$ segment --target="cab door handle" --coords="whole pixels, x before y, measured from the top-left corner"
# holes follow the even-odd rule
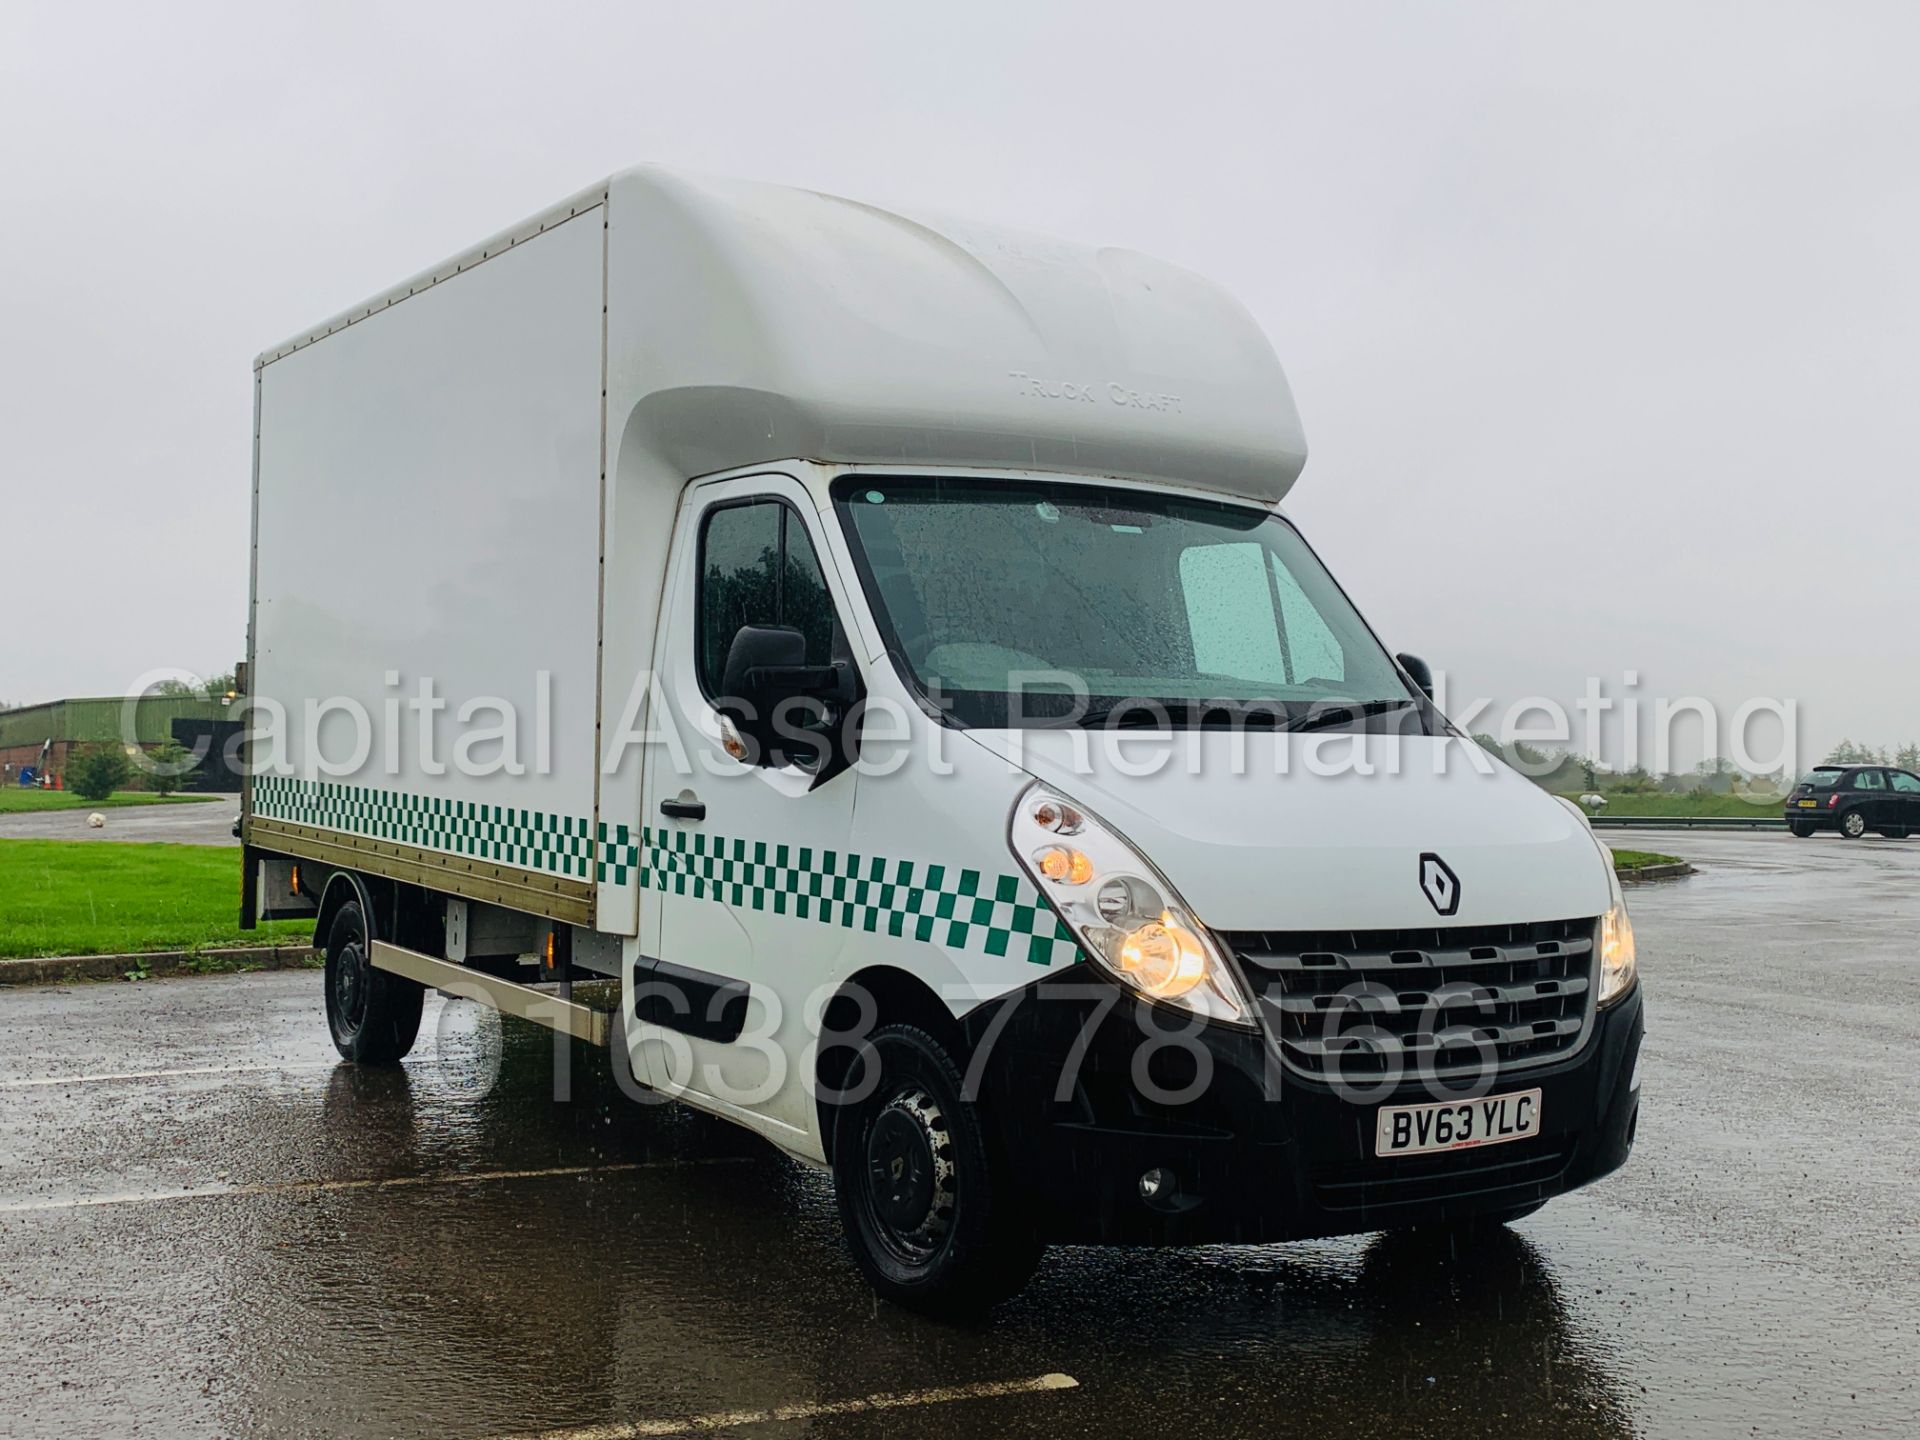
[[[661,800],[659,808],[661,813],[671,818],[690,821],[704,820],[706,813],[705,803],[695,799],[680,799],[670,798]]]

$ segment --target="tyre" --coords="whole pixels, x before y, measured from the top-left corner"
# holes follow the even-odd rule
[[[962,1099],[959,1068],[939,1039],[910,1025],[885,1025],[864,1041],[842,1087],[847,1098],[834,1117],[832,1162],[838,1202],[851,1250],[863,1274],[879,1296],[907,1308],[960,1317],[974,1315],[1021,1289],[1037,1265],[1044,1248],[1023,1225],[1019,1196],[996,1152],[977,1104]]]
[[[329,927],[325,953],[325,988],[328,1025],[337,1051],[350,1062],[375,1065],[396,1063],[411,1050],[419,1029],[425,992],[420,984],[372,966],[369,957],[371,932],[358,900],[342,905]]]
[[[1840,818],[1839,825],[1840,834],[1846,839],[1859,839],[1866,833],[1867,825],[1863,811],[1856,809],[1845,812]]]
[[[1815,834],[1815,826],[1809,822],[1799,821],[1792,821],[1789,826],[1791,834],[1799,838],[1809,838]]]
[[[1882,829],[1879,833],[1886,838],[1899,840],[1907,838],[1910,832],[1907,827],[1894,826]]]

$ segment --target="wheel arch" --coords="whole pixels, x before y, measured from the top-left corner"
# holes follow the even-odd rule
[[[314,932],[316,950],[324,951],[328,941],[328,932],[339,910],[350,902],[358,902],[371,939],[379,937],[378,919],[371,892],[363,877],[354,872],[339,869],[331,874],[326,882],[316,914]]]
[[[902,1023],[916,1025],[944,1044],[956,1063],[964,1067],[968,1049],[964,1028],[948,1006],[924,978],[898,966],[870,965],[844,978],[821,1012],[820,1034],[863,1034],[887,1024]],[[816,1045],[814,1067],[816,1120],[826,1156],[832,1157],[836,1109],[824,1097],[840,1086],[855,1054],[850,1045]],[[858,1028],[863,1009],[857,996],[863,991],[873,999],[872,1021],[865,1032]]]
[[[324,951],[328,930],[341,905],[357,899],[368,926],[370,939],[378,939],[439,955],[444,952],[444,908],[440,894],[422,888],[348,870],[334,870],[324,881],[315,918],[315,947]]]

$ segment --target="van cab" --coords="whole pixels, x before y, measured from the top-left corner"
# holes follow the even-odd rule
[[[1512,1219],[1622,1163],[1632,1142],[1640,1017],[1626,912],[1606,854],[1578,814],[1503,767],[1488,770],[1361,618],[1297,529],[1276,509],[1178,488],[1055,473],[792,465],[693,487],[684,510],[659,657],[668,710],[694,751],[691,781],[667,766],[654,771],[642,860],[651,920],[635,988],[659,995],[637,1033],[643,1080],[746,1122],[833,1166],[854,1251],[883,1294],[919,1302],[948,1289],[992,1297],[1024,1277],[1042,1242],[1261,1242],[1411,1225]],[[768,720],[784,706],[803,716],[783,738]],[[780,1064],[821,1044],[819,1069]]]

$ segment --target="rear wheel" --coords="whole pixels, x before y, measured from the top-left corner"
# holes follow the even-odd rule
[[[343,905],[335,915],[326,940],[325,986],[328,1023],[335,1047],[344,1058],[362,1064],[390,1064],[398,1062],[411,1048],[419,1030],[425,990],[417,983],[372,966],[370,959],[371,930],[358,900]]]
[[[1815,826],[1809,822],[1797,821],[1790,822],[1790,830],[1793,835],[1800,838],[1808,838],[1815,834]]]
[[[1044,1248],[1022,1225],[1019,1198],[994,1154],[979,1108],[963,1098],[958,1065],[939,1040],[915,1026],[888,1024],[863,1043],[841,1088],[848,1098],[835,1116],[832,1160],[838,1201],[850,1246],[866,1279],[883,1298],[913,1309],[952,1315],[975,1314],[1021,1289],[1036,1267]]]
[[[1858,809],[1847,811],[1840,819],[1839,828],[1842,837],[1849,839],[1859,839],[1866,833],[1867,825],[1865,813]]]

